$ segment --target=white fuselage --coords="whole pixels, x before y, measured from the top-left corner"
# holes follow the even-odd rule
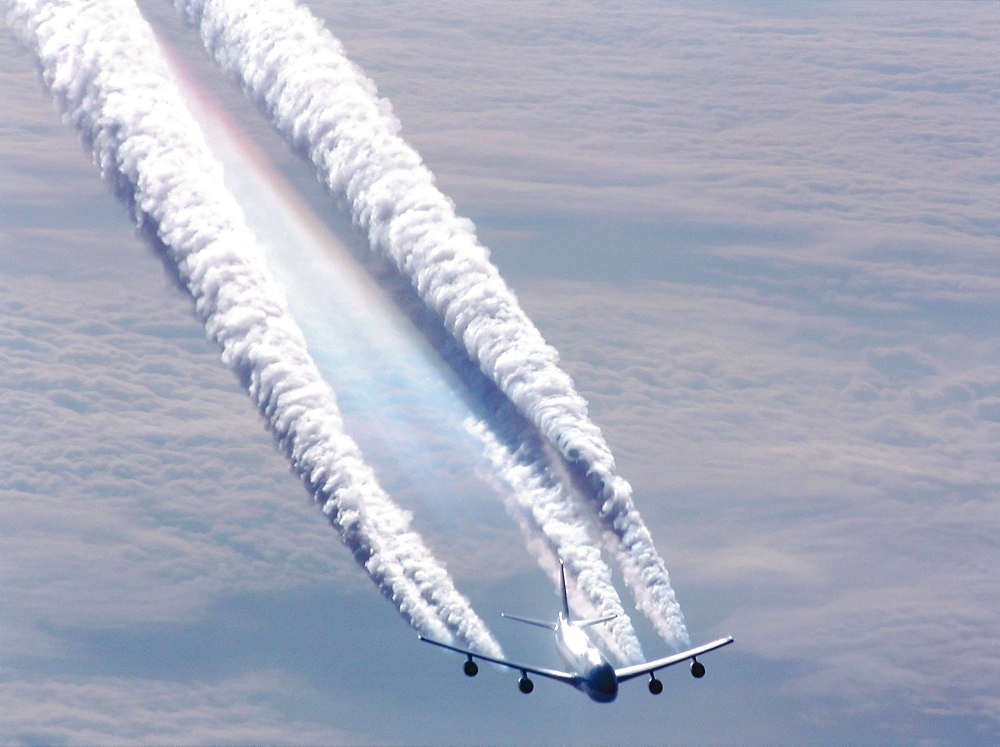
[[[594,700],[600,702],[610,702],[616,698],[618,690],[618,680],[613,668],[583,630],[560,614],[555,632],[557,645],[560,654],[572,672],[577,674],[581,680],[576,686]]]

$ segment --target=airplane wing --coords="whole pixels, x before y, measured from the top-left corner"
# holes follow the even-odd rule
[[[485,655],[446,644],[418,635],[420,640],[464,655],[521,671],[523,673],[530,673],[549,678],[575,686],[581,681],[577,675],[561,671],[530,666],[491,657]]]
[[[624,681],[688,660],[734,642],[730,636],[671,656],[640,664],[616,669],[615,673],[620,683]]]

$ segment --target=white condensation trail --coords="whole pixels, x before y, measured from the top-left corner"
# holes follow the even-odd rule
[[[559,560],[563,560],[570,582],[571,608],[577,619],[593,618],[610,614],[618,615],[611,622],[593,627],[593,631],[607,650],[623,664],[634,664],[644,660],[641,646],[612,582],[609,570],[587,530],[590,523],[578,515],[579,504],[564,497],[566,486],[554,477],[551,470],[542,468],[548,461],[543,443],[534,430],[523,436],[515,449],[505,445],[486,423],[471,417],[465,421],[466,430],[479,440],[492,469],[482,477],[494,483],[496,488],[505,498],[508,510],[518,523],[528,549],[558,586],[560,577]]]
[[[309,11],[292,0],[174,0],[179,10],[196,26],[212,55],[267,110],[277,128],[300,150],[306,153],[333,194],[345,199],[357,223],[367,231],[373,248],[388,255],[481,369],[539,429],[565,458],[600,522],[606,544],[618,561],[638,607],[673,646],[687,644],[688,634],[665,567],[634,504],[630,484],[616,472],[613,456],[599,429],[589,419],[586,402],[558,363],[558,355],[528,318],[479,243],[472,222],[456,215],[453,203],[435,187],[433,176],[414,149],[399,137],[399,125],[388,102],[379,98],[374,84],[345,57],[341,45]]]
[[[409,524],[411,516],[394,504],[382,490],[353,440],[345,434],[333,393],[320,376],[281,295],[265,269],[262,254],[198,129],[183,103],[148,25],[130,0],[6,0],[2,4],[9,26],[37,56],[45,82],[94,154],[102,173],[129,206],[142,231],[157,238],[166,262],[188,289],[209,337],[221,346],[223,359],[239,376],[295,468],[357,559],[381,590],[418,631],[499,655],[500,647]]]

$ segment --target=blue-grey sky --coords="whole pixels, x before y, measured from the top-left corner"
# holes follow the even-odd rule
[[[0,408],[2,735],[6,742],[357,742],[700,743],[987,742],[1000,736],[997,545],[1000,516],[1000,346],[995,331],[1000,292],[996,213],[1000,87],[991,66],[1000,13],[996,3],[605,4],[601,3],[308,3],[379,86],[446,194],[475,222],[495,261],[586,397],[668,565],[694,641],[732,633],[738,644],[710,657],[704,681],[670,670],[659,699],[634,682],[607,708],[545,681],[526,699],[508,671],[462,677],[459,659],[420,644],[367,579],[276,452],[254,409],[152,252],[141,240],[39,82],[32,60],[5,31],[0,38]],[[391,420],[366,423],[363,383],[339,393],[365,452],[508,651],[556,665],[542,638],[496,619],[501,610],[543,617],[556,601],[502,505],[439,430],[413,433]],[[142,8],[199,81],[309,204],[329,205],[310,174],[208,61],[166,1],[143,0]],[[417,475],[404,456],[415,439],[436,461]],[[649,627],[638,625],[648,655],[666,651]],[[399,380],[393,407],[419,409]],[[454,484],[443,499],[426,494],[445,474]],[[359,381],[383,366],[359,359]]]

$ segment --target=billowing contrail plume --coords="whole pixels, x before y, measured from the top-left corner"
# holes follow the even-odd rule
[[[154,36],[131,0],[5,0],[7,23],[38,56],[44,80],[90,147],[103,174],[129,206],[142,231],[157,241],[168,265],[189,291],[209,336],[222,347],[222,357],[240,377],[293,465],[360,564],[417,630],[499,655],[499,646],[410,526],[410,516],[385,495],[352,439],[345,434],[333,393],[321,378],[275,284],[267,273],[260,250],[181,98],[161,57]]]
[[[613,457],[599,429],[589,420],[586,403],[558,362],[558,356],[527,317],[478,242],[471,222],[456,215],[453,203],[436,188],[433,177],[414,150],[398,136],[399,126],[387,101],[378,98],[375,85],[346,58],[340,44],[309,11],[290,0],[174,0],[180,11],[197,26],[210,53],[268,112],[277,128],[310,159],[333,194],[345,199],[356,222],[367,231],[372,246],[390,257],[469,355],[560,452],[595,510],[607,545],[620,564],[638,606],[665,639],[675,645],[688,643],[687,631],[664,564],[632,500],[630,484],[617,474]]]
[[[487,424],[471,416],[465,423],[466,429],[480,441],[492,469],[483,478],[497,482],[496,488],[505,496],[508,510],[518,523],[528,548],[557,585],[559,578],[559,558],[564,562],[570,581],[570,593],[573,612],[580,618],[592,618],[608,614],[618,615],[615,619],[593,629],[606,649],[622,663],[637,663],[644,660],[642,648],[612,582],[609,570],[587,530],[592,523],[578,513],[581,506],[565,497],[566,486],[549,471],[545,444],[533,428],[520,435],[519,444],[513,449],[501,441]]]

